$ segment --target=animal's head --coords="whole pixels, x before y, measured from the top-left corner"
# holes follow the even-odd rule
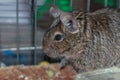
[[[52,24],[45,34],[44,36],[43,43],[43,48],[45,53],[49,56],[54,58],[59,57],[68,56],[69,58],[69,55],[72,55],[70,51],[72,50],[75,51],[74,47],[81,42],[83,42],[79,40],[82,40],[82,36],[83,28],[82,26],[84,26],[85,19],[80,19],[85,17],[82,16],[78,18],[81,18],[77,20],[76,16],[71,13],[61,11],[61,10],[56,7],[51,7],[50,9],[50,13],[54,18],[54,20]]]

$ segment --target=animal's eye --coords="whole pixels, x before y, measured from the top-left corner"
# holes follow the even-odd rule
[[[54,40],[59,41],[63,38],[63,35],[61,34],[56,34],[54,38]]]

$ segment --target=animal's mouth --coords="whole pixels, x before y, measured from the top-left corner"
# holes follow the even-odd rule
[[[67,56],[61,55],[62,54],[55,52],[57,53],[49,52],[47,53],[45,53],[45,55],[51,58],[61,60]]]
[[[48,50],[50,51],[44,51],[45,55],[51,58],[56,59],[60,59],[60,54],[56,51],[52,49]]]
[[[46,56],[47,56],[54,59],[60,59],[60,60],[66,57],[66,55],[64,55],[64,51],[62,52],[60,52],[55,49],[51,47],[47,48],[45,48],[43,49]]]

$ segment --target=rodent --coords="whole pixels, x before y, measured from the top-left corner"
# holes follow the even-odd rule
[[[53,6],[53,7],[50,8],[50,13],[54,18],[54,20],[52,24],[49,29],[48,29],[44,35],[43,44],[43,49],[46,55],[52,58],[60,58],[62,66],[65,66],[66,63],[72,65],[74,69],[78,72],[85,72],[103,68],[106,68],[119,65],[120,63],[120,10],[118,9],[109,9],[109,8],[97,10],[97,11],[89,13],[88,12],[70,13],[61,11],[59,8]]]

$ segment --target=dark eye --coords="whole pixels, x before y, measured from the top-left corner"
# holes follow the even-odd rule
[[[60,34],[56,34],[54,39],[57,41],[59,41],[64,37]]]

